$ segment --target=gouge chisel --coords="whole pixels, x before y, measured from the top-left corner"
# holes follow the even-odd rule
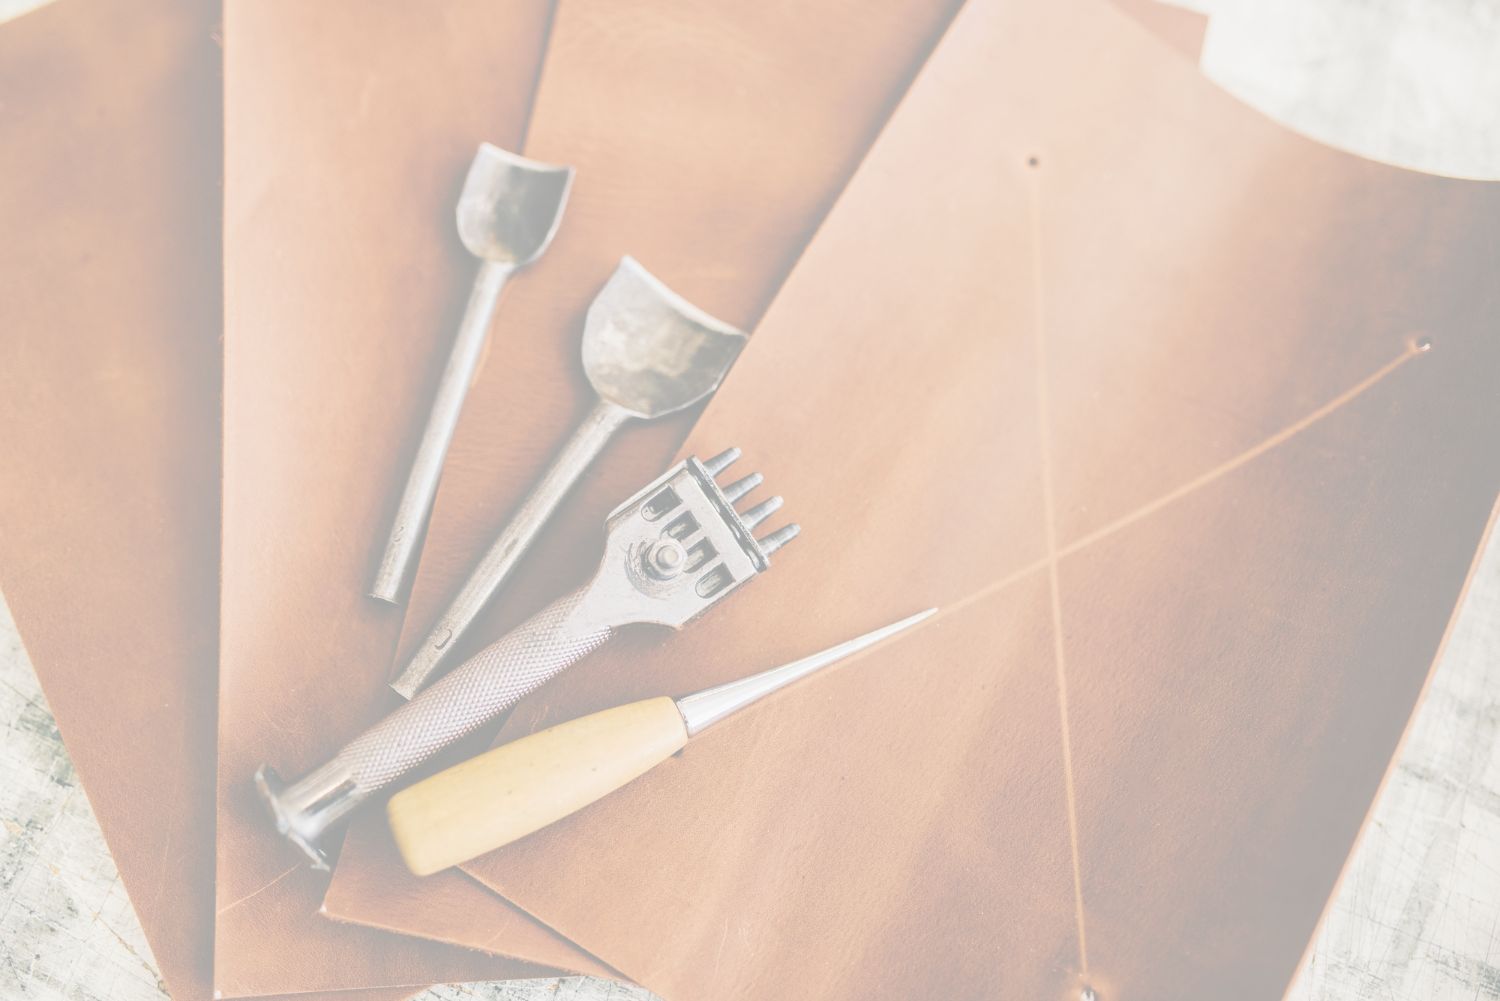
[[[689,456],[620,505],[607,518],[603,557],[593,578],[478,653],[345,746],[327,762],[288,785],[269,766],[262,766],[255,776],[256,786],[278,829],[320,869],[328,866],[321,840],[327,829],[363,802],[448,747],[491,722],[550,679],[601,646],[622,626],[647,623],[679,628],[770,567],[770,557],[799,533],[792,523],[757,538],[753,532],[782,504],[778,495],[738,511],[734,507],[763,481],[756,473],[721,487],[715,479],[739,456],[739,449],[730,449],[704,462]]]
[[[397,845],[411,872],[425,876],[504,846],[557,821],[610,794],[666,760],[704,729],[795,681],[912,626],[936,612],[932,608],[797,661],[677,699],[663,696],[623,705],[566,722],[509,743],[439,773],[396,794],[387,805],[388,819]]]
[[[409,700],[424,686],[495,593],[503,586],[561,501],[617,431],[632,421],[656,419],[696,404],[715,391],[745,343],[745,334],[696,308],[627,255],[586,310],[582,343],[583,369],[597,400],[504,528],[487,549],[459,591],[412,654],[390,687]]]
[[[486,143],[481,145],[470,167],[456,209],[457,228],[465,248],[481,262],[408,477],[370,593],[372,597],[394,603],[398,601],[431,509],[441,471],[470,384],[474,381],[500,294],[512,275],[541,257],[559,226],[573,178],[573,168],[536,162]]]

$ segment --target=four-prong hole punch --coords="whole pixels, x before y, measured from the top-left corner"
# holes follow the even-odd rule
[[[645,499],[639,502],[638,512],[645,531],[637,547],[636,565],[631,575],[639,575],[638,588],[660,594],[690,584],[692,593],[709,604],[732,586],[767,568],[769,555],[799,534],[797,525],[788,525],[758,540],[754,536],[755,529],[784,504],[780,495],[751,504],[742,511],[735,508],[765,481],[757,471],[721,486],[718,479],[741,455],[739,448],[730,448],[706,461],[688,459],[646,492]]]
[[[317,865],[325,865],[321,843],[324,832],[373,795],[395,783],[435,755],[497,718],[522,698],[608,641],[618,628],[639,624],[681,628],[770,567],[769,557],[798,534],[798,526],[790,523],[757,539],[754,532],[782,506],[780,496],[756,502],[750,496],[764,479],[756,472],[721,487],[717,479],[741,454],[732,448],[704,462],[691,456],[675,464],[608,514],[602,557],[592,579],[479,651],[412,700],[346,744],[334,757],[296,782],[283,785],[267,767],[259,774],[258,788],[279,829]]]

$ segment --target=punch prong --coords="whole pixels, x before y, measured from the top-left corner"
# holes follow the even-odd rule
[[[734,482],[722,489],[727,500],[733,503],[739,500],[757,487],[765,480],[761,473],[757,472],[748,475]]]
[[[758,504],[744,512],[741,518],[747,529],[753,529],[771,515],[781,508],[784,502],[782,496],[776,495]]]
[[[711,476],[716,477],[725,469],[739,458],[742,454],[740,449],[736,447],[731,447],[704,462],[704,466]]]
[[[796,537],[800,532],[800,525],[793,523],[779,529],[758,541],[764,554],[768,556],[774,553]]]

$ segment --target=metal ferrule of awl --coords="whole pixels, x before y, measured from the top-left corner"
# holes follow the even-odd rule
[[[679,628],[765,570],[773,553],[798,534],[793,523],[756,539],[754,529],[782,505],[776,496],[737,512],[735,506],[762,482],[754,473],[721,487],[715,480],[740,454],[732,448],[704,463],[690,456],[614,510],[607,518],[604,555],[594,577],[474,656],[348,744],[331,759],[296,782],[285,785],[268,765],[260,767],[255,782],[280,832],[305,852],[316,867],[328,865],[321,841],[324,832],[366,800],[451,745],[493,721],[533,690],[598,648],[621,626],[644,622]]]

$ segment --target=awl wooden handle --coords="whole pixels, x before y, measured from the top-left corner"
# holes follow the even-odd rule
[[[616,707],[567,722],[507,744],[444,771],[406,789],[391,799],[386,810],[395,841],[409,869],[420,876],[430,874],[503,846],[571,814],[623,786],[681,749],[688,739],[684,722],[672,698],[660,697]]]

